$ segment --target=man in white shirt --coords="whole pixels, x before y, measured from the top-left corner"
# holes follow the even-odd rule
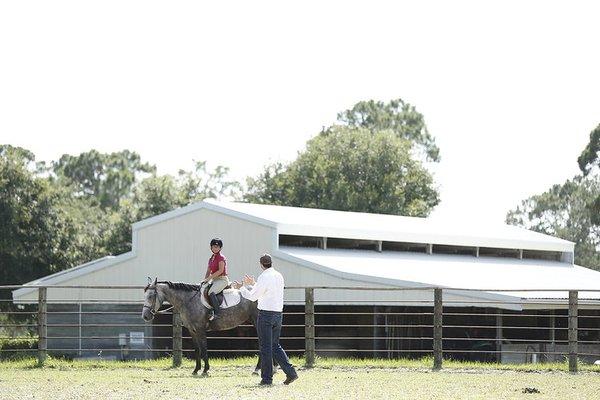
[[[242,296],[252,301],[258,300],[258,310],[257,329],[260,347],[261,365],[261,385],[271,385],[273,372],[272,359],[276,360],[286,375],[286,379],[283,383],[288,385],[298,378],[297,372],[291,364],[285,352],[279,342],[282,320],[284,284],[284,277],[272,267],[272,257],[268,254],[264,254],[259,261],[263,271],[255,282],[254,278],[246,275],[243,280],[244,285],[253,287],[250,290],[236,281],[232,286],[240,289]]]

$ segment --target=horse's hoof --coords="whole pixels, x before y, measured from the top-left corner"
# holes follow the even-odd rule
[[[198,371],[196,370],[192,372],[192,375],[197,375]]]
[[[252,373],[252,375],[259,375],[259,371],[261,370],[254,370]]]
[[[209,377],[208,371],[207,373],[206,371],[202,373],[201,376],[202,377],[204,378]]]

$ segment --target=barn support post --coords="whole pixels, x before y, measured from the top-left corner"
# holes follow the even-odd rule
[[[502,350],[503,328],[503,315],[502,310],[498,309],[496,317],[496,347],[495,345],[496,351],[496,362],[501,364],[502,360]]]
[[[78,329],[78,355],[81,356],[82,354],[82,304],[80,301],[78,304],[78,320],[79,324]]]
[[[314,308],[314,288],[305,288],[305,361],[306,367],[313,367],[315,359],[315,331]]]
[[[319,243],[319,247],[322,249],[327,249],[327,237],[322,237],[321,241]]]
[[[182,362],[182,325],[181,318],[179,313],[174,311],[173,314],[173,367],[177,367],[181,366]]]
[[[569,291],[569,304],[568,321],[569,359],[569,371],[573,373],[577,372],[578,367],[577,363],[578,343],[578,295],[578,291]]]
[[[47,357],[47,288],[43,287],[38,289],[38,314],[37,318],[38,332],[38,366],[43,366]]]
[[[442,314],[443,310],[442,291],[441,287],[434,289],[434,318],[433,335],[434,339],[433,344],[434,361],[433,370],[440,370],[442,367],[443,350],[442,347]]]
[[[550,339],[549,337],[551,344],[550,353],[555,353],[556,351],[556,321],[555,310],[551,310],[550,325],[550,329],[549,331],[550,335]],[[551,361],[555,361],[556,357],[554,354],[552,356],[548,355],[549,359],[551,356]]]

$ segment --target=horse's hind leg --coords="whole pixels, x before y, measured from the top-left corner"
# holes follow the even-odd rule
[[[257,324],[258,310],[256,309],[251,313],[250,318],[252,324],[255,328],[257,332],[257,336],[258,335]],[[255,375],[259,375],[261,367],[261,358],[260,353],[259,351],[257,363],[254,370],[252,374]]]
[[[258,358],[258,360],[254,370],[252,374],[255,375],[259,375],[259,374],[261,367],[261,358],[259,353]]]
[[[259,352],[258,358],[257,365],[256,363],[255,369],[252,374],[255,375],[259,375],[261,368],[261,357]],[[273,373],[274,375],[277,371],[278,364],[275,358],[273,358]]]

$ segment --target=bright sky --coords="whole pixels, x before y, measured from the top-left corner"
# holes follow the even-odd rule
[[[165,173],[192,168],[192,159],[229,166],[235,179],[257,175],[269,162],[291,160],[321,128],[334,122],[337,113],[364,99],[388,100],[401,97],[421,111],[440,148],[442,161],[433,169],[442,200],[431,216],[503,223],[506,212],[531,195],[538,194],[578,173],[576,160],[588,141],[591,130],[600,122],[600,60],[598,24],[599,2],[509,1],[447,1],[381,2],[319,1],[283,2],[239,1],[188,2],[106,1],[0,2],[0,141],[32,150],[40,160],[56,160],[64,153],[76,154],[93,148],[105,152],[132,149]]]

